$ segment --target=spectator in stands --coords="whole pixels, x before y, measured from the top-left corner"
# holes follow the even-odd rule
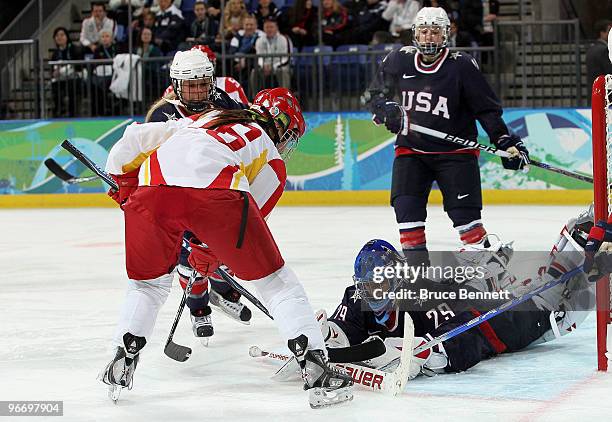
[[[388,30],[389,24],[382,16],[388,5],[385,0],[349,0],[345,5],[349,13],[349,19],[351,23],[351,28],[338,34],[339,44],[369,44],[372,40],[374,32]]]
[[[476,47],[477,45],[471,36],[467,31],[460,31],[458,28],[457,22],[453,19],[450,26],[450,36],[448,42],[448,47]]]
[[[208,0],[207,3],[207,15],[218,22],[220,22],[221,14],[221,4],[220,0]]]
[[[194,45],[207,45],[212,48],[215,44],[215,40],[219,30],[219,25],[217,21],[207,16],[206,5],[203,0],[199,0],[195,2],[193,10],[195,17],[190,27],[188,36],[183,44],[182,42],[178,50],[185,50],[189,49]]]
[[[103,64],[97,65],[94,69],[92,79],[92,84],[94,88],[94,93],[96,110],[95,114],[100,115],[113,115],[113,101],[108,95],[109,89],[112,79],[112,61],[107,64]],[[105,60],[113,59],[118,53],[117,47],[114,41],[112,32],[103,29],[100,34],[100,39],[94,53],[94,59],[99,60]]]
[[[138,45],[136,50],[136,54],[143,58],[161,57],[163,55],[161,51],[153,42],[153,34],[151,29],[144,27],[141,32],[139,40],[138,41]]]
[[[145,0],[144,9],[144,11],[151,11],[156,14],[161,10],[161,8],[159,0]],[[174,0],[173,4],[176,8],[180,10],[182,4],[182,0]]]
[[[411,30],[417,14],[420,8],[420,3],[416,0],[391,0],[382,15],[383,19],[390,22],[389,32],[394,36],[401,39],[405,45],[410,43],[408,41],[411,37]]]
[[[155,43],[165,55],[177,50],[179,43],[185,39],[185,29],[181,11],[177,7],[172,0],[159,0],[159,10],[156,14],[156,20],[154,32]]]
[[[269,0],[259,0],[258,5],[256,9],[253,14],[254,14],[257,20],[258,29],[263,30],[263,26],[265,21],[270,17],[276,20],[278,20],[280,16],[280,10],[273,1]]]
[[[314,6],[312,0],[297,0],[295,4],[288,10],[287,17],[287,21],[289,28],[288,33],[294,46],[300,50],[305,46],[311,46],[316,45],[318,36],[317,32],[318,12],[318,8]]]
[[[396,39],[387,31],[377,31],[373,34],[373,38],[370,44],[372,45],[391,44],[395,43]]]
[[[612,22],[608,20],[600,20],[595,23],[595,30],[599,37],[593,45],[588,49],[586,56],[586,61],[588,84],[589,90],[592,86],[594,81],[599,75],[612,74],[612,64],[609,59],[607,38],[608,40],[608,34],[612,27]]]
[[[102,31],[107,31],[114,35],[116,25],[114,21],[106,16],[105,3],[101,2],[91,2],[91,16],[83,20],[80,38],[81,46],[89,48],[93,53],[96,50]]]
[[[223,16],[223,21],[219,32],[224,34],[226,40],[230,40],[237,34],[240,29],[243,29],[243,21],[248,15],[245,4],[243,0],[227,0]]]
[[[233,66],[235,77],[248,93],[249,77],[249,71],[255,67],[255,59],[251,58],[240,57],[241,55],[256,54],[255,44],[259,37],[264,37],[266,34],[257,28],[257,19],[252,15],[248,15],[243,22],[243,29],[239,31],[231,40],[229,49],[229,53],[237,56],[234,60]]]
[[[160,77],[160,70],[163,64],[161,61],[149,61],[145,60],[141,67],[143,80],[148,82],[144,86],[143,99],[144,97],[144,104],[149,104],[159,96],[159,92],[164,88],[163,82]],[[151,29],[144,27],[141,32],[136,52],[141,58],[146,59],[164,56],[162,52],[153,42],[153,34]]]
[[[322,0],[322,19],[321,23],[323,34],[323,43],[335,47],[340,44],[337,35],[347,28],[348,22],[348,12],[346,8],[340,4],[339,0]]]
[[[497,19],[497,15],[499,12],[499,0],[463,0],[460,9],[460,29],[464,30],[469,32],[479,45],[488,46],[492,46],[494,41],[493,37],[494,29],[493,24]]]
[[[54,107],[53,113],[54,117],[61,117],[65,116],[72,117],[76,116],[77,105],[81,90],[81,80],[78,70],[78,66],[71,64],[53,65],[52,72],[51,88],[53,97]],[[81,50],[70,41],[67,29],[63,27],[57,27],[53,33],[53,37],[55,44],[55,49],[53,49],[50,60],[54,61],[71,60],[80,60],[83,58]],[[64,103],[67,96],[68,107],[66,108]]]
[[[117,29],[115,33],[117,42],[122,42],[126,40],[127,36],[127,30],[130,26],[129,17],[129,10],[130,6],[134,15],[137,9],[143,8],[144,0],[108,0],[109,16],[114,19],[117,25]]]
[[[288,37],[279,32],[277,23],[272,17],[264,22],[264,30],[265,36],[259,37],[255,44],[255,50],[258,55],[274,54],[287,54],[287,56],[271,57],[259,57],[257,66],[251,73],[249,88],[251,93],[250,97],[253,97],[255,93],[264,88],[270,88],[279,86],[289,88],[291,80],[290,55],[292,49],[291,42]]]
[[[195,4],[203,0],[182,0],[179,8],[181,11],[187,27],[189,28],[195,19],[196,15],[194,10],[195,8]]]

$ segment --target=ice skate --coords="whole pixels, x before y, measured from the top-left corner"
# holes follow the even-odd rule
[[[123,388],[131,389],[133,385],[133,376],[139,360],[139,351],[143,348],[146,343],[146,338],[135,336],[127,332],[123,337],[124,347],[118,347],[114,358],[105,368],[99,376],[100,381],[109,386],[108,391],[109,398],[116,404]]]
[[[308,348],[308,340],[305,335],[301,335],[295,339],[288,340],[288,346],[295,356],[301,368],[302,378],[305,383],[303,388],[309,392],[309,401],[311,408],[316,409],[339,404],[353,399],[353,379],[345,372],[329,365],[326,356],[322,350],[312,350]]]
[[[209,296],[210,294],[210,304],[216,307],[229,317],[245,325],[250,325],[250,321],[252,314],[249,308],[239,301],[240,297],[239,293],[234,290],[225,295],[218,294],[214,289],[210,289]]]
[[[208,305],[207,307],[190,312],[190,315],[192,323],[192,329],[195,336],[199,338],[203,346],[207,347],[209,342],[210,338],[214,333],[211,316],[211,309]]]

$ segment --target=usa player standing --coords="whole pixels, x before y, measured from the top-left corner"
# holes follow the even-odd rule
[[[489,246],[481,219],[482,199],[477,150],[458,146],[430,136],[409,131],[409,121],[463,138],[476,139],[477,133],[476,121],[480,122],[494,146],[515,154],[511,159],[502,158],[503,168],[515,170],[523,169],[529,162],[529,153],[519,137],[510,133],[502,119],[502,108],[499,100],[481,73],[475,60],[467,54],[449,51],[447,47],[450,31],[450,22],[446,13],[442,8],[425,7],[419,11],[414,27],[414,47],[403,47],[390,52],[383,61],[369,91],[372,99],[370,104],[374,122],[385,126],[397,135],[392,179],[391,200],[399,227],[401,244],[405,254],[414,262],[428,262],[425,232],[426,206],[432,185],[436,181],[442,193],[444,207],[463,243],[485,247]]]

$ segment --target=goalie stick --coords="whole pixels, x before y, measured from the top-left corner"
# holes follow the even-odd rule
[[[566,282],[579,273],[583,271],[582,266],[578,266],[557,279],[552,280],[533,290],[517,298],[512,299],[496,308],[494,308],[483,314],[429,341],[419,346],[414,349],[414,355],[420,353],[454,337],[500,314],[509,310],[539,294],[553,287]]]
[[[397,365],[393,371],[385,371],[349,362],[348,354],[352,348],[358,348],[365,345],[360,345],[344,348],[341,353],[345,355],[345,363],[333,362],[330,355],[330,364],[339,369],[344,370],[351,376],[356,384],[375,392],[380,392],[396,396],[403,391],[407,383],[412,356],[412,352],[414,341],[414,325],[409,313],[404,313],[404,330],[402,344],[402,352],[399,359],[391,362]],[[255,345],[248,350],[251,357],[264,357],[269,360],[286,362],[271,378],[276,381],[286,381],[291,379],[300,371],[298,363],[294,356],[265,351]],[[392,367],[390,362],[384,367]],[[326,349],[330,352],[335,349]]]
[[[99,176],[96,175],[84,177],[78,177],[73,175],[69,173],[63,168],[54,159],[50,158],[44,161],[44,165],[48,168],[50,172],[63,181],[70,184],[74,184],[83,183],[99,179]]]

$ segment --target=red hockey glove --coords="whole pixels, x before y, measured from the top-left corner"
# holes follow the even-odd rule
[[[195,268],[203,277],[207,277],[213,274],[219,267],[222,264],[209,248],[196,244],[190,242],[191,251],[189,256],[188,261],[192,268]]]
[[[111,175],[119,187],[119,192],[112,189],[108,190],[108,195],[114,200],[121,206],[126,202],[131,194],[137,189],[138,185],[138,178],[139,168],[128,173],[120,175]]]

